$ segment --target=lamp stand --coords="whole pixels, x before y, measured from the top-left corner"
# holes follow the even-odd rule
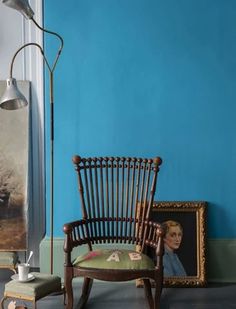
[[[53,98],[54,91],[53,86],[54,78],[53,74],[57,64],[60,55],[64,45],[62,37],[57,33],[46,29],[42,27],[33,19],[34,13],[27,0],[3,0],[2,2],[7,6],[18,11],[23,14],[24,18],[31,20],[35,25],[39,29],[44,32],[52,35],[56,37],[60,41],[60,45],[52,66],[50,66],[48,61],[44,54],[44,50],[39,44],[35,43],[28,43],[19,48],[14,55],[11,63],[10,72],[10,78],[7,83],[8,87],[3,96],[0,103],[1,108],[11,110],[17,109],[23,107],[28,104],[25,97],[21,94],[17,88],[16,81],[12,76],[13,66],[15,58],[19,52],[23,49],[28,46],[33,45],[39,48],[41,52],[44,59],[46,65],[49,71],[49,75],[50,89],[49,88],[50,96],[50,271],[53,275],[53,264],[54,250],[53,246],[54,234],[54,96]]]

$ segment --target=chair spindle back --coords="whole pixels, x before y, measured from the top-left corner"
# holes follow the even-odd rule
[[[88,222],[86,229],[83,233],[94,243],[112,242],[140,244],[143,241],[140,238],[141,232],[145,227],[145,222],[149,217],[150,212],[156,188],[157,176],[161,162],[160,158],[149,159],[114,157],[82,158],[74,155],[73,160],[78,176],[78,185],[80,194],[83,217]],[[142,204],[142,210],[140,213],[138,205]]]

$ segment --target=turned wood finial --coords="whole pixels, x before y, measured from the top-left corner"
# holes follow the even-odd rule
[[[165,233],[163,226],[161,226],[161,225],[157,223],[156,226],[156,235],[159,237],[164,237]]]
[[[70,224],[66,224],[63,226],[63,230],[65,234],[70,234],[71,233],[73,229],[71,225]]]
[[[77,155],[76,155],[72,157],[72,160],[74,164],[79,164],[81,161],[81,157]]]
[[[159,157],[157,157],[153,159],[154,164],[156,164],[158,166],[162,164],[162,159]]]

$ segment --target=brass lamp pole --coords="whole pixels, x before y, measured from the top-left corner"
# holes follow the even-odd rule
[[[54,72],[63,47],[63,39],[58,33],[50,31],[41,27],[33,18],[34,13],[27,0],[2,0],[2,3],[9,7],[17,10],[21,12],[25,18],[32,20],[36,27],[42,31],[53,35],[57,37],[60,41],[60,45],[54,61],[51,67],[44,53],[43,48],[39,44],[35,43],[29,43],[25,44],[18,49],[14,55],[11,62],[10,69],[10,77],[7,81],[7,87],[0,101],[0,107],[7,110],[15,110],[23,107],[27,105],[28,103],[26,99],[20,91],[18,90],[16,81],[13,77],[13,68],[15,59],[19,52],[25,48],[29,46],[35,46],[39,48],[49,72],[49,82],[50,104],[50,271],[53,275],[53,251],[54,229],[54,86]]]

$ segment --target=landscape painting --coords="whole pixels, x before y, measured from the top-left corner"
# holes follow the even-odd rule
[[[29,106],[18,110],[8,110],[0,109],[0,251],[17,251],[26,250],[27,246],[28,214],[28,173],[29,133]],[[29,82],[22,82],[17,83],[19,88],[28,100],[30,91]],[[6,81],[0,81],[0,97],[5,89]]]

